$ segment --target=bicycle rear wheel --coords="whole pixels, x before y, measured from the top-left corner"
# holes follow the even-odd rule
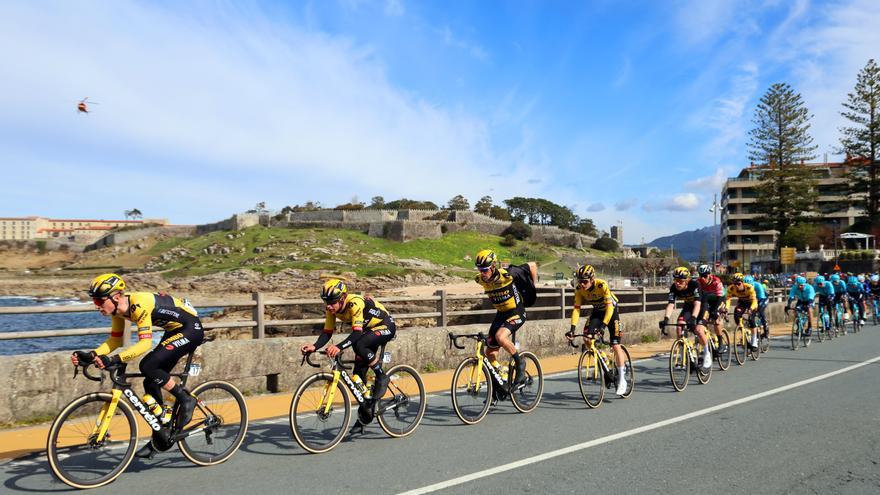
[[[716,358],[721,371],[729,369],[731,363],[732,353],[730,345],[730,336],[726,329],[722,329],[721,335],[718,339],[719,343],[719,347],[716,351]]]
[[[747,348],[750,356],[753,361],[757,361],[760,356],[760,342],[757,338],[757,346],[753,348],[750,346]],[[758,328],[750,328],[746,337],[748,342],[751,342],[753,336],[757,337],[756,333],[758,332]]]
[[[184,456],[195,464],[204,466],[219,464],[230,458],[237,450],[245,437],[248,426],[248,414],[246,402],[238,389],[230,383],[222,381],[211,381],[200,384],[191,392],[198,400],[198,405],[194,412],[192,420],[186,430],[204,429],[179,441],[178,446]]]
[[[673,388],[677,391],[683,391],[687,386],[690,374],[690,360],[687,354],[685,344],[681,338],[673,342],[670,352],[669,359],[669,372]]]
[[[802,331],[801,324],[799,317],[796,317],[792,324],[791,337],[791,349],[796,351],[799,346],[800,340],[800,335]]]
[[[424,385],[419,373],[411,366],[400,364],[393,367],[386,372],[390,378],[388,389],[385,396],[378,402],[377,411],[377,416],[380,426],[388,435],[396,438],[406,436],[415,431],[424,415],[427,403]]]
[[[578,363],[578,385],[584,400],[588,407],[593,408],[599,407],[602,403],[605,392],[605,383],[604,376],[599,359],[598,352],[591,349],[585,349],[581,354]]]
[[[830,322],[829,322],[827,313],[823,312],[820,315],[820,316],[816,330],[816,334],[817,340],[821,343],[825,341],[827,335],[826,328],[828,328]]]
[[[708,366],[704,367],[703,364],[704,349],[702,344],[697,343],[694,347],[696,351],[697,358],[696,363],[696,373],[698,380],[701,384],[705,384],[710,381],[712,370],[711,361]]]
[[[290,427],[296,441],[302,448],[311,453],[322,453],[331,450],[342,440],[351,417],[351,399],[341,383],[337,382],[332,401],[327,408],[327,400],[333,381],[333,375],[329,373],[318,373],[307,378],[294,393],[291,403],[289,415]]]
[[[469,357],[462,361],[455,370],[452,380],[451,396],[454,410],[459,419],[466,424],[476,424],[486,416],[493,400],[492,391],[493,387],[489,372],[480,360],[475,357]]]
[[[802,344],[805,348],[809,347],[811,342],[813,333],[814,333],[815,329],[812,329],[808,332],[806,329],[806,317],[802,317],[801,324],[801,334]]]
[[[625,364],[624,375],[627,382],[627,391],[620,397],[625,398],[629,398],[634,389],[635,384],[634,377],[634,370],[631,359],[630,355],[627,348],[621,343],[621,349],[625,356]]]
[[[525,362],[525,381],[518,385],[510,384],[511,390],[510,397],[515,408],[522,413],[526,413],[530,412],[536,408],[540,401],[542,396],[544,383],[542,370],[537,356],[530,352],[521,352],[520,355]],[[514,369],[512,360],[509,369]]]
[[[736,361],[739,365],[743,365],[746,359],[746,350],[747,348],[744,331],[742,325],[738,325],[734,330],[733,343],[734,350],[733,354]]]
[[[95,441],[93,431],[112,399],[111,393],[96,393],[86,395],[74,400],[61,411],[51,426],[47,442],[47,456],[51,470],[58,479],[70,486],[80,489],[96,488],[111,482],[124,472],[133,459],[137,445],[138,426],[134,415],[129,405],[120,399],[117,403],[113,416],[109,420],[109,428],[103,439],[99,442]]]

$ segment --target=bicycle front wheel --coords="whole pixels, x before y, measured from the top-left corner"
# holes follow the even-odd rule
[[[481,361],[475,357],[471,357],[462,361],[455,370],[452,380],[451,394],[454,411],[461,421],[467,424],[476,424],[486,416],[493,400],[492,390],[493,386],[488,371]]]
[[[751,344],[752,336],[756,337],[756,342],[758,345],[753,348],[750,345],[748,348],[749,355],[753,361],[757,361],[760,356],[760,341],[757,337],[756,333],[758,332],[758,328],[752,328],[748,330],[747,341]]]
[[[412,366],[402,365],[397,365],[386,371],[390,379],[388,389],[385,395],[377,404],[377,418],[382,429],[391,437],[404,437],[415,431],[424,415],[427,405],[425,388],[419,373]]]
[[[519,412],[524,413],[530,412],[536,408],[540,401],[542,396],[544,383],[542,370],[537,356],[530,352],[520,352],[521,359],[525,361],[525,380],[518,385],[510,384],[511,388],[511,399],[514,406]]]
[[[604,397],[605,391],[605,383],[604,374],[600,364],[598,352],[592,349],[585,349],[580,356],[577,369],[578,373],[578,382],[581,393],[585,402],[589,408],[596,408],[600,406]]]
[[[681,338],[673,342],[670,352],[669,359],[669,372],[673,388],[677,391],[683,391],[687,386],[690,374],[690,360],[686,350],[686,344]]]
[[[333,385],[333,375],[329,373],[318,373],[307,378],[298,388],[293,396],[289,413],[290,427],[296,441],[302,448],[311,453],[322,453],[331,450],[342,440],[351,417],[351,399],[341,383],[337,382],[335,389],[330,389]],[[334,396],[330,400],[331,390]]]
[[[110,418],[104,417],[112,399],[111,393],[95,393],[83,396],[68,404],[59,414],[51,426],[47,442],[47,456],[51,470],[58,479],[70,486],[80,489],[96,488],[111,482],[124,472],[133,459],[137,445],[138,426],[134,415],[129,405],[120,399],[117,403],[113,414]],[[96,440],[96,425],[109,421],[109,428],[101,441]]]
[[[805,348],[809,347],[812,339],[812,335],[815,331],[815,329],[811,329],[808,333],[805,328],[805,320],[801,322],[801,332],[802,344]]]
[[[621,343],[621,350],[623,351],[625,358],[624,375],[627,382],[627,389],[621,397],[626,398],[630,397],[634,389],[635,384],[634,377],[634,370],[631,359],[630,355],[627,348]]]
[[[211,381],[200,384],[191,393],[199,400],[191,421],[184,431],[191,431],[191,435],[182,439],[178,444],[180,450],[185,457],[195,464],[203,466],[219,464],[230,458],[237,450],[243,441],[248,427],[248,414],[246,402],[238,389],[230,383],[222,381]]]
[[[697,356],[698,356],[696,364],[696,373],[698,380],[701,384],[705,384],[710,381],[712,370],[712,365],[711,361],[705,364],[703,359],[704,353],[704,349],[702,344],[696,343],[694,347]]]
[[[745,334],[742,325],[738,325],[734,330],[733,345],[734,349],[733,350],[734,358],[739,365],[743,365],[746,359],[747,344]]]
[[[800,324],[800,319],[796,318],[792,324],[791,337],[791,349],[796,351],[799,346],[800,339],[800,335],[802,331]]]
[[[817,341],[821,343],[825,341],[826,337],[826,328],[830,327],[828,318],[826,313],[821,313],[816,330]]]
[[[731,364],[732,352],[730,345],[730,336],[726,329],[722,329],[720,338],[718,338],[719,342],[719,348],[716,350],[719,369],[723,371],[729,369]]]

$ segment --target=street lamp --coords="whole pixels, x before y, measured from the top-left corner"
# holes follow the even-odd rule
[[[717,200],[717,193],[715,193],[713,202],[712,207],[708,210],[713,213],[713,229],[712,233],[713,245],[713,271],[716,267],[717,263],[717,235],[718,237],[717,228],[717,212],[719,211],[720,207]]]

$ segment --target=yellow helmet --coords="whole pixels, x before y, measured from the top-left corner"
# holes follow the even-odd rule
[[[126,286],[124,280],[119,276],[113,273],[107,273],[98,276],[93,279],[88,290],[89,296],[95,298],[102,298],[107,297],[116,292],[125,290]]]
[[[743,282],[745,278],[743,274],[738,272],[733,275],[733,281],[736,283]]]
[[[475,258],[475,263],[476,267],[481,268],[495,267],[497,258],[495,252],[489,249],[485,249],[478,252]]]
[[[673,272],[673,278],[678,279],[688,279],[691,275],[689,269],[685,267],[677,267]]]
[[[324,284],[321,291],[321,299],[326,303],[331,304],[338,301],[347,294],[347,287],[345,283],[338,279],[329,279]]]
[[[592,280],[595,276],[595,272],[594,267],[588,264],[579,267],[575,273],[576,278],[580,281]]]

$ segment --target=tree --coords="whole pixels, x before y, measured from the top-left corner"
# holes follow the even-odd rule
[[[369,209],[381,209],[385,208],[385,199],[381,196],[374,196],[371,200],[370,204],[366,207]]]
[[[880,206],[880,159],[880,109],[880,69],[874,59],[870,59],[857,76],[857,80],[853,93],[847,94],[847,100],[843,105],[846,110],[839,113],[855,125],[850,127],[843,127],[839,129],[842,135],[840,139],[841,147],[840,151],[852,158],[851,162],[853,166],[849,184],[851,197],[856,196],[858,202],[863,204],[870,220],[874,222],[878,222],[878,206]],[[862,201],[861,194],[866,192],[867,196]]]
[[[802,162],[816,158],[813,154],[816,148],[809,133],[811,117],[800,96],[787,83],[776,83],[769,88],[757,106],[753,120],[755,126],[749,133],[749,159],[762,166],[760,173],[761,182],[756,188],[757,197],[753,210],[760,215],[755,221],[759,228],[778,231],[777,248],[790,227],[806,219],[810,211],[815,209],[818,196],[813,171]]]
[[[410,200],[402,197],[401,199],[389,202],[384,205],[386,209],[400,210],[401,209],[413,209],[434,210],[439,209],[435,203],[428,201],[422,201]]]
[[[142,214],[140,210],[136,208],[134,208],[130,210],[125,210],[124,213],[125,218],[128,219],[134,220],[135,219],[142,218]]]
[[[587,236],[594,237],[598,237],[598,232],[596,228],[592,219],[586,218],[578,218],[574,224],[571,229],[572,230]]]
[[[619,250],[619,246],[616,240],[613,239],[609,236],[603,236],[596,240],[592,246],[592,248],[607,252],[614,252]]]
[[[816,225],[809,223],[800,223],[789,228],[785,235],[781,240],[781,244],[788,247],[794,247],[802,251],[808,246],[814,246],[818,244],[819,236],[819,230]]]
[[[489,215],[493,218],[504,221],[510,221],[511,219],[509,211],[505,208],[495,205],[493,205],[490,210]]]
[[[503,231],[501,235],[505,237],[509,235],[513,237],[518,240],[523,240],[532,236],[532,231],[530,226],[522,222],[518,221],[515,221]]]
[[[256,204],[254,208],[247,210],[246,213],[254,213],[258,214],[267,213],[268,211],[266,207],[266,203],[264,202],[260,202]]]
[[[490,215],[493,205],[493,201],[491,197],[487,195],[482,197],[474,206],[474,212],[485,215]]]
[[[469,210],[470,206],[468,200],[464,196],[460,195],[456,195],[448,201],[447,205],[448,209],[453,210]]]

